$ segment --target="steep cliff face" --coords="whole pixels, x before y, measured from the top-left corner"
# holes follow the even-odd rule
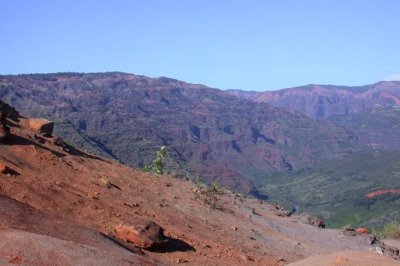
[[[250,181],[267,172],[288,171],[314,165],[318,161],[331,158],[340,158],[359,149],[356,138],[350,133],[327,122],[316,122],[299,113],[284,110],[262,103],[257,103],[232,96],[222,91],[166,78],[151,79],[146,77],[120,73],[105,73],[103,74],[60,74],[5,76],[0,77],[0,98],[9,102],[25,114],[48,117],[56,121],[56,131],[70,142],[102,155],[117,159],[132,166],[142,167],[150,162],[156,149],[162,145],[166,145],[173,165],[177,169],[184,168],[194,175],[199,175],[208,182],[215,180],[234,189],[249,193],[253,188]]]
[[[345,115],[335,115],[328,118],[332,122],[340,126],[345,127],[357,134],[360,142],[365,144],[376,150],[393,151],[400,151],[400,106],[385,106],[377,105],[363,112]]]

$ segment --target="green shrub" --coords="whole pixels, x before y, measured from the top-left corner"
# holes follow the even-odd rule
[[[160,174],[164,174],[167,173],[164,162],[165,160],[166,151],[166,147],[164,146],[162,146],[156,153],[155,158],[150,166],[145,165],[143,169],[143,171],[148,172]]]
[[[398,221],[396,221],[385,225],[382,229],[378,230],[374,228],[373,230],[373,234],[374,234],[380,238],[383,239],[400,239],[400,222]]]
[[[217,194],[221,195],[225,193],[224,192],[223,188],[219,185],[217,181],[216,180],[209,186],[208,187],[206,193],[209,194]]]

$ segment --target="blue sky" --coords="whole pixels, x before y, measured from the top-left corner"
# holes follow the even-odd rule
[[[156,77],[165,76],[224,89],[271,90],[313,83],[345,85],[363,85],[386,79],[400,79],[400,0],[378,0],[259,0],[236,1],[220,0],[64,0],[0,0],[0,74],[64,72],[68,71],[87,72],[120,71]]]

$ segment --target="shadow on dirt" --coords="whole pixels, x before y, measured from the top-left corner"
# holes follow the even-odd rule
[[[182,240],[169,237],[168,237],[166,242],[160,244],[153,248],[149,249],[149,251],[159,253],[168,253],[179,252],[196,251],[195,248],[186,242]]]

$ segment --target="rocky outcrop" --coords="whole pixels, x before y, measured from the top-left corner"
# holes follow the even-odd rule
[[[133,220],[130,225],[126,224],[115,226],[115,238],[134,244],[137,248],[149,249],[154,247],[157,245],[167,241],[167,239],[164,235],[164,229],[160,226],[152,221],[142,220]]]
[[[14,121],[19,121],[17,120],[21,117],[19,113],[12,107],[8,104],[0,100],[0,112],[3,113],[4,116]]]
[[[283,206],[279,204],[278,204],[274,206],[275,208],[274,207],[274,212],[277,216],[286,217],[291,216],[292,214],[292,212],[287,209]]]
[[[5,174],[7,173],[8,169],[9,168],[5,165],[1,163],[0,164],[0,173]]]
[[[40,118],[33,118],[28,120],[28,125],[31,130],[37,133],[46,137],[51,137],[53,132],[54,124],[55,123],[46,119]]]
[[[312,225],[313,226],[321,228],[325,228],[326,225],[325,224],[324,220],[321,218],[309,215],[306,215],[301,219],[308,224]]]
[[[9,127],[7,127],[6,122],[6,117],[7,119],[5,112],[4,113],[1,109],[0,111],[0,142],[4,143],[6,140],[8,136],[10,131]]]

